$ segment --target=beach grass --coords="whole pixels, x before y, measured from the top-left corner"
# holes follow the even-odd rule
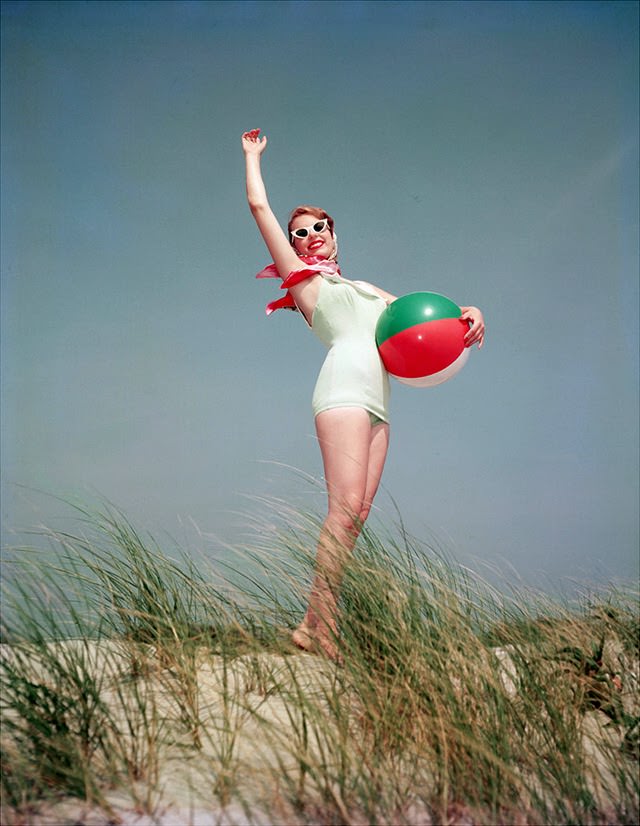
[[[639,819],[639,596],[631,588],[610,586],[561,601],[524,588],[496,588],[442,553],[408,535],[400,522],[384,529],[365,526],[343,578],[339,619],[341,664],[296,650],[288,638],[304,612],[319,521],[314,515],[291,511],[278,502],[275,514],[230,561],[208,563],[172,544],[167,551],[114,508],[77,509],[77,531],[46,531],[54,554],[14,548],[5,585],[2,632],[2,824],[116,823],[150,822],[292,824],[636,824]]]

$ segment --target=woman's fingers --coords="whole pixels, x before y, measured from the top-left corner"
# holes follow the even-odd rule
[[[479,349],[481,349],[483,344],[484,334],[482,331],[465,338],[465,347],[471,347],[477,343]]]
[[[260,129],[254,129],[242,134],[242,141],[245,152],[253,154],[261,154],[265,149],[267,142],[266,136],[259,137]]]
[[[473,325],[469,332],[465,337],[465,346],[470,347],[477,343],[479,350],[482,346],[484,337],[484,326],[479,325]]]
[[[476,308],[468,307],[470,308],[463,308],[461,319],[471,324],[469,329],[464,338],[465,347],[470,347],[477,343],[479,349],[482,347],[484,338],[485,328],[483,317],[481,312]]]

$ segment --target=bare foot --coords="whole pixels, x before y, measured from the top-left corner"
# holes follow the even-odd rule
[[[299,648],[309,653],[318,654],[322,654],[338,664],[343,666],[343,659],[338,650],[332,637],[324,634],[319,634],[316,628],[314,631],[307,626],[301,624],[292,634],[292,642]]]
[[[302,624],[297,629],[293,631],[291,639],[296,646],[301,649],[307,651],[313,651],[314,645],[314,639],[310,630],[306,625]]]

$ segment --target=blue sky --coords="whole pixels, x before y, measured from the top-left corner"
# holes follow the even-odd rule
[[[444,546],[464,563],[510,566],[526,581],[633,579],[638,571],[638,8],[636,2],[243,2],[6,2],[2,4],[2,531],[5,544],[34,523],[57,524],[63,507],[53,496],[85,501],[106,497],[155,534],[195,530],[206,554],[244,540],[255,497],[276,497],[321,512],[325,496],[308,478],[322,477],[309,400],[325,350],[295,314],[263,315],[278,286],[252,277],[269,261],[245,203],[240,134],[258,126],[270,137],[263,168],[273,208],[283,218],[300,201],[320,204],[336,218],[344,275],[369,280],[396,294],[430,289],[484,309],[488,328],[485,348],[448,384],[422,391],[393,383],[391,449],[377,505],[385,521],[396,503],[410,532]]]

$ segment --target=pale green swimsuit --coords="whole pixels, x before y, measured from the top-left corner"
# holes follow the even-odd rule
[[[318,377],[312,400],[313,416],[329,409],[344,407],[359,407],[368,411],[372,422],[389,422],[389,378],[380,358],[375,341],[375,328],[380,315],[386,307],[386,301],[362,283],[349,281],[337,276],[323,274],[316,306],[312,318],[312,329],[329,350]]]

